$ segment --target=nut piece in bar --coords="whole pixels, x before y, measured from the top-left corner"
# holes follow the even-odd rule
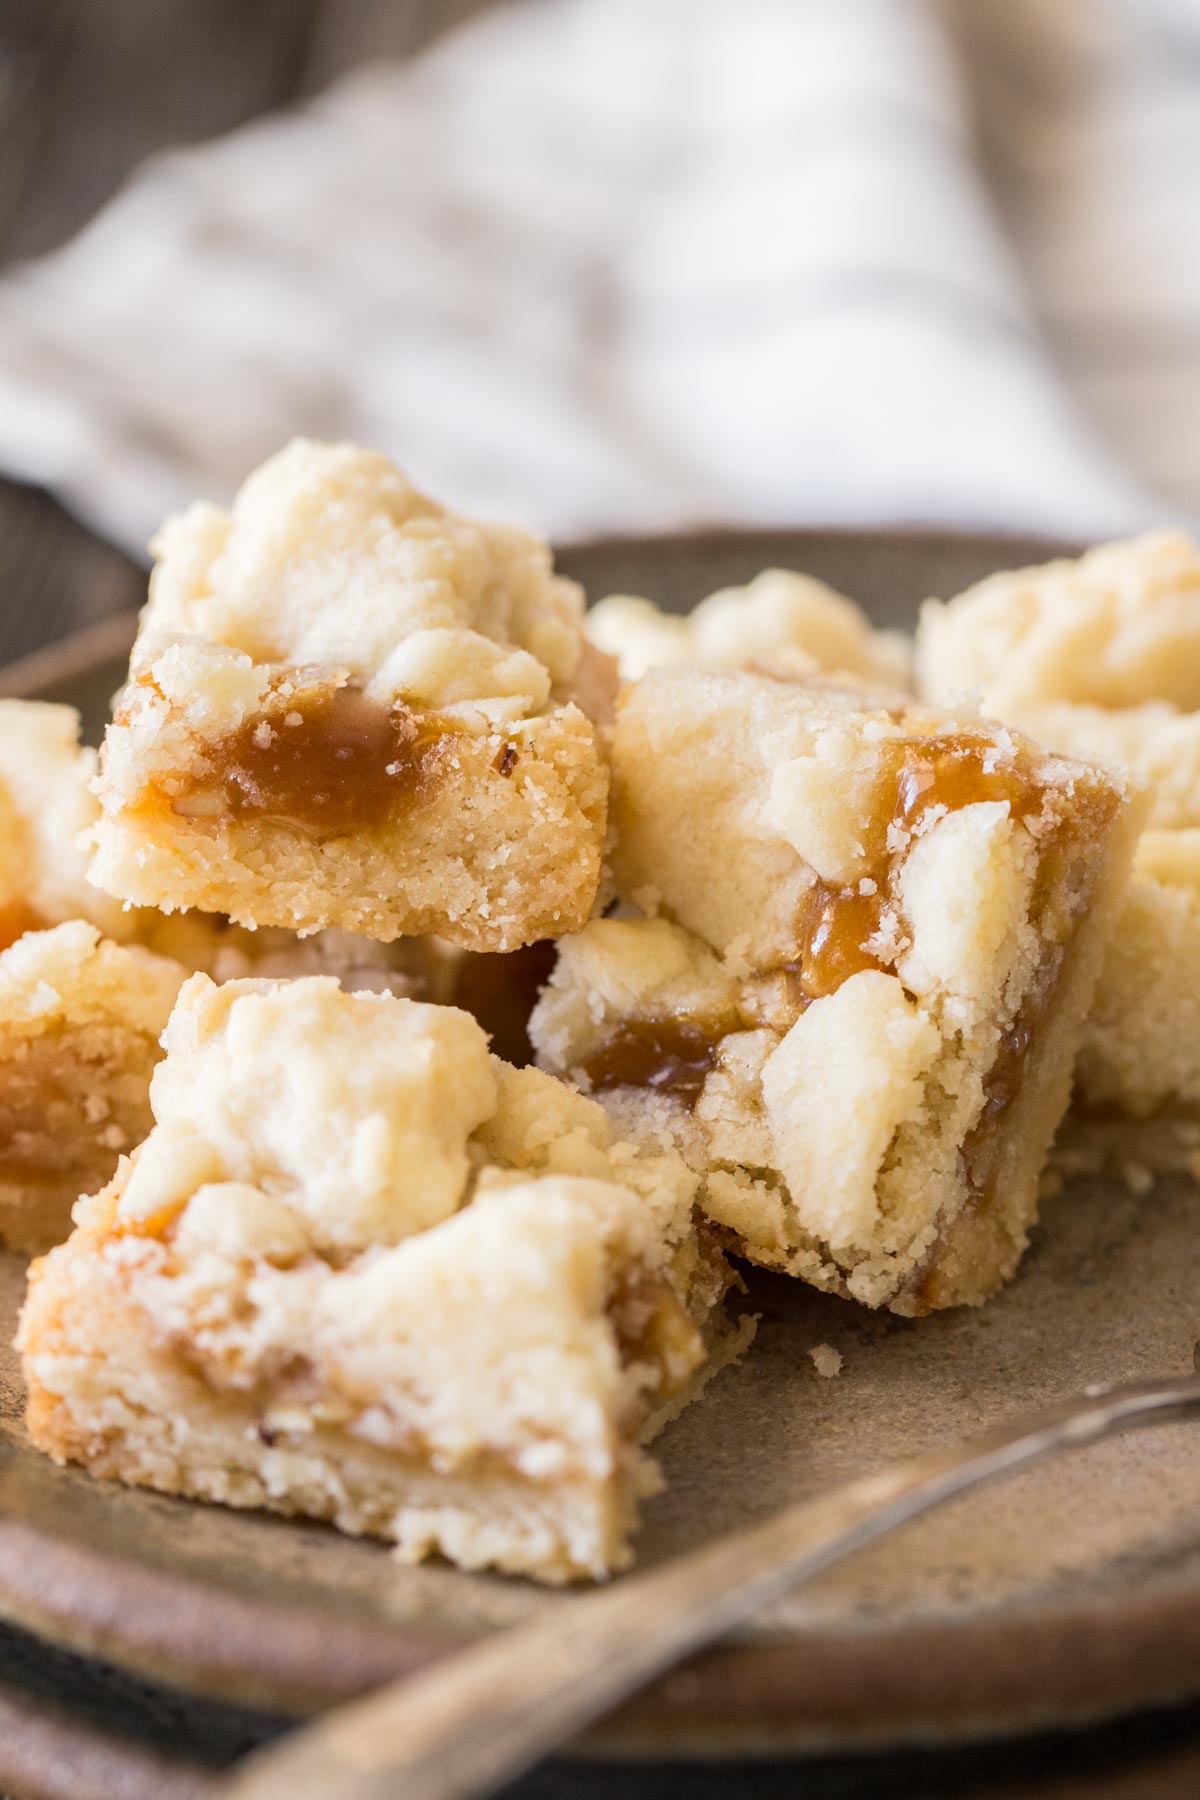
[[[436,933],[470,950],[509,950],[580,926],[596,898],[605,828],[607,777],[594,723],[576,699],[603,713],[616,673],[583,636],[581,592],[554,572],[546,545],[514,527],[482,525],[446,512],[416,492],[384,457],[348,446],[295,442],[246,481],[230,512],[202,504],[167,522],[153,547],[157,560],[126,686],[102,749],[93,879],[106,891],[138,904],[222,912],[241,925],[276,925],[307,933],[330,925],[379,939]]]
[[[1121,776],[1058,757],[973,715],[878,707],[830,689],[746,674],[654,673],[623,694],[614,737],[615,878],[623,902],[660,917],[600,919],[560,945],[559,965],[532,1018],[531,1035],[545,1066],[590,1088],[626,1130],[678,1145],[705,1178],[705,1207],[742,1253],[834,1291],[906,1314],[983,1299],[1014,1271],[1035,1215],[1039,1174],[1069,1094],[1071,1071],[1141,821],[1145,797]]]
[[[724,1323],[719,1304],[732,1278],[710,1232],[693,1220],[694,1176],[674,1151],[642,1152],[615,1140],[602,1108],[536,1069],[513,1070],[489,1054],[484,1033],[464,1012],[384,995],[345,995],[331,978],[215,985],[199,974],[182,989],[151,1090],[156,1127],[106,1190],[80,1206],[74,1235],[35,1266],[20,1329],[32,1440],[59,1460],[77,1460],[98,1474],[167,1492],[331,1520],[346,1531],[384,1537],[411,1561],[436,1551],[469,1568],[493,1566],[551,1581],[603,1575],[627,1562],[639,1501],[658,1476],[641,1440],[697,1390],[706,1372],[745,1341]]]
[[[122,1152],[134,1149],[151,1129],[150,1079],[161,1052],[158,1043],[187,970],[139,947],[103,941],[95,926],[76,920],[47,930],[28,932],[0,955],[0,1244],[21,1252],[39,1252],[67,1236],[74,1202],[112,1178]]]

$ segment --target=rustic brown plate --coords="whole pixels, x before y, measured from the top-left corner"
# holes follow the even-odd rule
[[[665,1754],[730,1753],[962,1738],[1102,1715],[1200,1692],[1200,1431],[1183,1426],[1112,1443],[966,1500],[824,1578],[639,1699],[595,1736],[595,1744]],[[640,1554],[644,1566],[853,1474],[1096,1382],[1188,1370],[1200,1327],[1200,1189],[1176,1179],[1137,1200],[1124,1187],[1090,1182],[1053,1202],[1018,1279],[987,1308],[914,1322],[874,1316],[776,1277],[753,1276],[748,1303],[762,1315],[758,1341],[742,1367],[724,1373],[660,1441],[668,1489],[648,1506]],[[123,1490],[45,1462],[24,1441],[18,1368],[7,1351],[0,1368],[0,1613],[48,1638],[194,1692],[287,1711],[321,1707],[559,1600],[523,1582],[466,1575],[439,1564],[407,1570],[377,1546],[311,1527]],[[612,588],[648,592],[676,607],[770,562],[813,570],[863,599],[883,623],[908,623],[923,593],[949,593],[987,570],[1046,554],[1051,546],[1022,540],[894,532],[747,534],[594,546],[563,558],[595,596]],[[97,642],[8,674],[4,688],[74,700],[96,729],[120,672],[124,625]],[[4,1341],[20,1300],[22,1266],[0,1261]],[[843,1352],[843,1374],[823,1381],[806,1353],[823,1341]]]

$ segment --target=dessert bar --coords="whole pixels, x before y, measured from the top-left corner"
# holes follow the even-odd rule
[[[1152,783],[1151,831],[1141,847],[1126,906],[1112,937],[1079,1063],[1075,1112],[1087,1114],[1087,1135],[1094,1144],[1121,1133],[1099,1127],[1104,1109],[1138,1121],[1161,1113],[1177,1124],[1195,1114],[1200,1092],[1200,923],[1195,842],[1200,815],[1200,548],[1183,533],[1159,533],[1089,551],[1083,557],[995,576],[947,603],[928,602],[922,611],[916,654],[921,686],[928,697],[974,685],[990,713],[1023,725],[1055,748],[1136,770]],[[1166,1132],[1153,1150],[1157,1161],[1172,1138]]]
[[[735,1349],[718,1307],[732,1276],[693,1214],[695,1179],[675,1152],[641,1153],[615,1139],[600,1107],[536,1070],[513,1070],[489,1054],[484,1033],[465,1013],[385,995],[345,995],[331,978],[215,985],[199,974],[182,989],[152,1088],[155,1129],[105,1190],[81,1206],[74,1235],[34,1267],[20,1331],[33,1441],[58,1459],[77,1459],[98,1474],[170,1492],[334,1521],[344,1530],[389,1538],[409,1560],[437,1550],[468,1567],[492,1566],[553,1581],[604,1574],[626,1563],[639,1500],[657,1481],[641,1439],[698,1387],[711,1348]]]
[[[583,637],[580,590],[554,573],[546,546],[515,527],[483,526],[444,511],[414,491],[386,458],[351,447],[296,442],[248,479],[229,513],[203,504],[168,522],[155,542],[156,565],[125,689],[103,744],[92,878],[107,892],[137,904],[221,912],[240,924],[312,931],[331,925],[381,940],[435,933],[471,950],[509,950],[580,926],[598,892],[608,781],[595,722],[610,706],[616,671]]]
[[[1119,775],[1059,757],[971,713],[877,706],[832,688],[747,674],[659,671],[624,692],[613,738],[614,875],[622,902],[656,918],[600,919],[560,945],[558,967],[530,1025],[544,1065],[589,1087],[639,1138],[677,1143],[704,1177],[706,1210],[746,1255],[867,1303],[910,1314],[984,1298],[1014,1270],[1035,1213],[1039,1173],[1069,1094],[1071,1071],[1144,810],[1144,796]]]

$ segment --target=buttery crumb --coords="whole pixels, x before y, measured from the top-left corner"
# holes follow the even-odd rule
[[[1154,1176],[1152,1171],[1144,1165],[1131,1161],[1123,1164],[1122,1177],[1126,1186],[1130,1192],[1139,1197],[1146,1195],[1154,1186]]]
[[[826,1343],[820,1343],[810,1348],[808,1353],[819,1376],[830,1379],[839,1375],[843,1366],[843,1355],[834,1347]]]

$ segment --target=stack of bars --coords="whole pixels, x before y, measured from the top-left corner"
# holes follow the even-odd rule
[[[611,596],[590,609],[535,537],[444,512],[374,453],[297,442],[251,476],[229,512],[199,504],[165,526],[127,680],[97,760],[67,709],[8,701],[0,714],[0,1229],[10,1249],[38,1251],[19,1328],[32,1440],[53,1457],[160,1491],[320,1518],[397,1547],[556,1581],[606,1575],[629,1561],[639,1502],[659,1480],[649,1438],[748,1346],[754,1320],[736,1298],[747,1262],[905,1316],[984,1300],[1016,1271],[1058,1134],[1060,1158],[1195,1157],[1200,1126],[1200,551],[1167,535],[993,581],[923,613],[915,643],[874,629],[853,604],[810,578],[772,570],[676,619],[641,597]]]

